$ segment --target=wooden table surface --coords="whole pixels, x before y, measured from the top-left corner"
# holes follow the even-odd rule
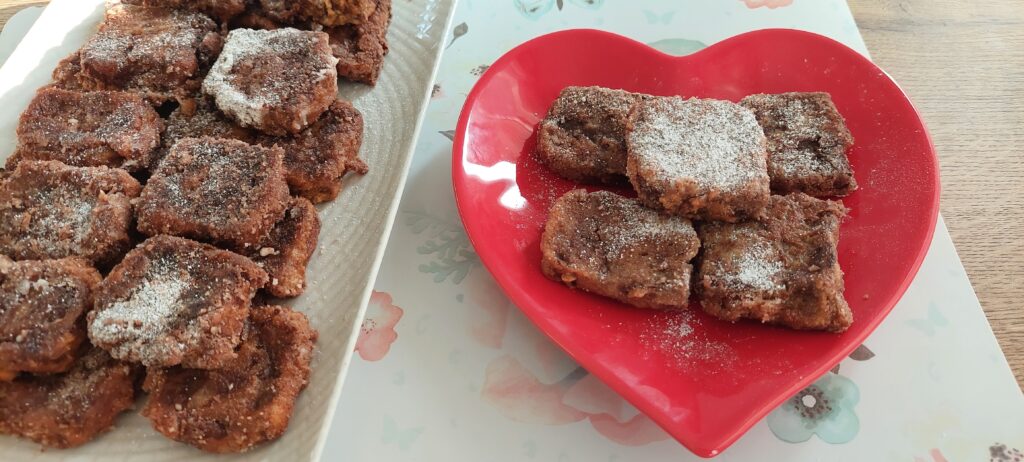
[[[976,291],[1020,385],[1024,382],[1024,147],[1024,9],[1018,0],[848,0],[874,60],[899,82],[921,111],[929,127],[940,158],[943,181],[941,210]],[[0,25],[25,6],[46,4],[35,0],[0,0]]]

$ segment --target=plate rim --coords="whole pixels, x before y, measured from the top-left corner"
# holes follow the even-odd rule
[[[556,344],[575,361],[589,371],[598,363],[589,356],[581,357],[566,349],[543,329],[536,313],[520,308],[520,303],[529,304],[522,293],[507,288],[508,279],[492,269],[497,263],[486,246],[479,246],[479,237],[474,235],[467,224],[469,206],[464,198],[468,175],[463,166],[469,120],[480,94],[508,63],[517,59],[525,49],[542,46],[545,42],[572,39],[580,40],[589,36],[626,42],[637,51],[653,55],[658,59],[674,62],[684,62],[698,59],[715,48],[761,36],[792,35],[805,39],[823,41],[843,50],[864,65],[874,69],[902,94],[920,125],[928,145],[932,165],[930,171],[934,184],[926,230],[909,270],[889,299],[883,304],[882,315],[868,321],[868,326],[850,339],[846,345],[816,368],[814,373],[805,376],[787,388],[787,392],[757,407],[738,427],[722,440],[704,444],[672,432],[663,420],[649,414],[644,410],[651,407],[645,402],[636,402],[628,397],[622,396],[689,450],[700,457],[713,457],[720,454],[745,434],[748,430],[791,396],[808,386],[829,371],[833,364],[845,358],[881,325],[902,298],[917,275],[934,239],[940,210],[941,184],[940,166],[932,137],[920,112],[900,85],[886,72],[865,56],[835,39],[808,31],[786,28],[770,28],[751,31],[729,37],[690,54],[678,56],[662,52],[634,39],[607,31],[589,28],[574,28],[548,33],[526,41],[507,51],[484,72],[468,94],[460,112],[453,141],[452,158],[452,184],[457,208],[471,244],[480,256],[481,262],[498,284],[502,291],[545,336]],[[601,381],[608,382],[605,377],[597,376]]]
[[[405,151],[400,170],[386,172],[398,178],[397,187],[388,203],[387,214],[370,269],[362,279],[366,281],[366,286],[360,295],[358,309],[353,315],[353,327],[339,362],[339,369],[325,403],[326,409],[321,426],[310,432],[316,436],[310,445],[304,446],[311,461],[323,459],[323,454],[339,405],[346,378],[355,354],[355,347],[384,258],[399,210],[403,195],[430,104],[432,86],[435,82],[445,53],[444,41],[451,31],[459,0],[422,0],[425,7],[431,6],[446,13],[431,20],[431,24],[442,26],[435,31],[439,34],[434,47],[426,47],[431,55],[432,62],[416,116],[408,147]],[[23,53],[42,58],[48,50],[31,50],[33,45],[26,40],[34,36],[49,32],[50,16],[64,16],[59,6],[68,2],[85,3],[81,0],[51,0],[45,5],[27,5],[15,14],[31,8],[40,8],[39,15],[13,48],[9,56],[0,66],[0,75],[7,73],[20,61]],[[75,458],[83,456],[75,452],[76,448],[52,450],[42,451],[61,458]],[[197,457],[215,457],[219,455],[199,451],[187,445],[167,439],[177,447],[194,452]],[[47,63],[37,60],[33,67],[24,71],[27,75],[35,72]],[[20,441],[39,446],[34,442],[9,435],[0,435],[0,438]],[[96,8],[106,5],[110,0],[90,0]],[[97,439],[117,430],[117,423],[109,431],[99,434]],[[274,444],[272,441],[252,448],[256,450]],[[249,452],[233,455],[246,458]],[[0,162],[10,156],[0,154]],[[410,36],[415,37],[417,31],[412,30]],[[220,455],[231,458],[232,454]],[[76,18],[85,21],[88,17]],[[137,395],[136,405],[141,396]],[[31,91],[42,88],[45,84]]]

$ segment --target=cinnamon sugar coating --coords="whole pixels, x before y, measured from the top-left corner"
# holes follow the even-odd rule
[[[186,138],[177,142],[155,171],[143,190],[137,208],[138,230],[147,235],[168,234],[224,244],[234,248],[256,245],[282,217],[289,198],[283,170],[281,149],[249,145],[240,141],[210,138]]]
[[[269,282],[265,288],[267,292],[276,297],[296,297],[304,292],[306,285],[306,266],[316,249],[321,225],[316,209],[311,202],[303,198],[293,198],[283,218],[259,244],[239,251],[250,258],[264,269],[269,274]]]
[[[626,182],[627,147],[626,142],[627,124],[631,110],[645,95],[599,87],[566,87],[552,104],[545,118],[539,125],[537,147],[537,158],[551,170],[562,177],[582,183],[617,184]]]
[[[846,152],[853,144],[853,138],[828,93],[786,93],[750,95],[742,100],[741,104],[751,109],[755,114],[767,137],[769,154],[767,165],[773,191],[780,193],[801,192],[818,197],[845,196],[858,188]]]
[[[127,5],[116,5],[109,9],[99,31],[78,51],[81,70],[80,83],[91,89],[114,89],[136,92],[155,102],[184,97],[198,90],[202,75],[220,52],[223,42],[216,23],[205,15],[195,12]]]
[[[0,434],[9,434],[19,436],[53,448],[70,448],[85,444],[113,427],[116,417],[133,405],[135,393],[134,382],[138,372],[129,365],[114,360],[100,349],[90,348],[74,365],[70,371],[61,374],[37,376],[23,375],[11,382],[0,382]]]
[[[174,110],[166,120],[166,128],[162,137],[162,144],[157,157],[159,161],[164,158],[175,143],[186,138],[200,138],[207,137],[236,140],[253,144],[257,138],[257,134],[253,131],[239,125],[221,113],[207,97],[199,97],[191,100],[189,104],[184,104]]]
[[[315,123],[300,133],[283,137],[261,137],[259,142],[264,145],[280,147],[284,152],[283,162],[286,178],[292,194],[304,197],[315,203],[320,203],[335,200],[342,188],[342,179],[350,172],[362,175],[367,173],[369,169],[367,165],[359,156],[363,135],[364,124],[362,114],[347,101],[337,100],[325,114]]]
[[[112,264],[132,246],[133,207],[131,203],[141,192],[142,186],[124,170],[101,167],[71,167],[56,161],[21,161],[15,169],[0,180],[0,252],[16,259],[40,260],[76,256],[101,266]]]
[[[640,307],[668,309],[688,306],[692,268],[690,262],[697,253],[700,243],[690,221],[682,218],[665,215],[644,207],[636,200],[603,191],[588,193],[583,190],[573,190],[559,198],[552,206],[541,240],[542,270],[547,277],[564,284]]]
[[[231,22],[234,27],[274,30],[291,25],[303,29],[323,31],[329,35],[330,47],[334,56],[338,59],[337,70],[339,77],[352,81],[375,85],[381,73],[385,56],[389,51],[386,35],[392,18],[392,9],[391,0],[370,0],[374,8],[366,20],[358,24],[327,26],[306,21],[295,23],[281,22],[260,9],[251,9]]]
[[[332,26],[364,23],[374,10],[376,0],[258,0],[261,11],[276,21],[287,24],[312,23],[328,26]]]
[[[79,347],[87,336],[81,318],[92,306],[95,287],[101,280],[100,273],[83,260],[75,258],[56,260],[29,260],[16,262],[0,255],[0,374],[11,378],[19,372],[42,373],[56,373],[68,370],[76,358]]]
[[[226,21],[244,12],[249,4],[254,3],[254,0],[121,0],[124,4],[142,6],[194,11],[202,13],[220,21]]]
[[[11,168],[22,160],[57,160],[72,166],[100,166],[119,167],[134,171],[149,167],[160,141],[163,124],[157,112],[137,94],[109,91],[77,92],[49,87],[41,88],[20,117],[17,132],[19,144],[17,150],[7,162],[7,168]]]
[[[817,200],[801,193],[772,197],[762,219],[740,223],[702,223],[698,229],[703,245],[696,284],[703,310],[724,320],[752,319],[793,328],[843,332],[853,321],[851,310],[843,297],[844,284],[837,253],[840,223],[847,212],[840,202]]]
[[[149,370],[143,387],[151,395],[141,413],[152,422],[155,429],[169,438],[215,453],[238,453],[280,437],[287,428],[297,397],[309,382],[310,364],[317,335],[304,315],[288,308],[276,306],[262,306],[252,308],[247,337],[238,348],[237,357],[217,370],[198,370],[179,367]]]
[[[768,200],[769,182],[766,164],[767,150],[765,137],[752,112],[732,102],[706,99],[668,97],[645,100],[634,106],[629,123],[627,174],[641,201],[646,205],[688,218],[734,222],[745,218],[759,216]]]
[[[381,73],[385,57],[389,51],[386,35],[392,18],[392,0],[366,0],[374,6],[372,12],[365,21],[355,24],[327,27],[323,30],[330,35],[330,43],[334,56],[338,59],[337,70],[339,77],[375,86]]]
[[[244,324],[255,292],[268,282],[267,274],[248,258],[204,244],[173,236],[157,236],[146,241],[128,254],[99,285],[95,299],[95,309],[87,315],[88,334],[93,344],[108,351],[117,359],[141,363],[148,367],[167,367],[177,365],[203,369],[220,368],[237,356],[234,350],[242,338]]]
[[[241,125],[275,136],[298,133],[318,119],[337,98],[337,59],[332,56],[327,33],[285,29],[269,30],[237,29],[230,32],[221,55],[203,82],[203,91],[212,97],[221,111]]]

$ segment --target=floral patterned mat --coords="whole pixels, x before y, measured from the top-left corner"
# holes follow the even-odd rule
[[[581,27],[598,28],[633,37],[669,54],[688,54],[735,34],[762,28],[791,27],[828,35],[867,55],[865,46],[844,0],[650,0],[643,2],[592,0],[460,0],[402,204],[368,311],[324,456],[324,460],[572,461],[699,460],[613,392],[577,365],[532,326],[505,297],[481,265],[459,222],[450,185],[451,137],[463,101],[478,77],[505,51],[533,37],[558,30]],[[957,256],[944,224],[940,222],[930,253],[911,288],[883,325],[841,364],[775,410],[716,460],[797,461],[801,460],[942,462],[951,461],[1024,462],[1024,398],[1006,363]],[[0,37],[0,61],[34,20],[39,11],[27,9],[10,21]]]
[[[638,39],[668,53],[687,54],[735,34],[766,27],[797,28],[828,35],[866,54],[866,48],[843,0],[730,0],[619,2],[598,0],[462,0],[458,7],[401,208],[357,348],[359,357],[349,373],[325,457],[358,460],[553,460],[558,461],[699,460],[569,358],[531,325],[507,299],[481,265],[460,224],[449,183],[452,133],[465,96],[488,65],[507,50],[532,37],[562,29],[584,27],[604,29]],[[930,252],[914,284],[886,322],[844,362],[778,408],[718,459],[723,460],[895,460],[936,462],[966,460],[1019,461],[1024,457],[1024,399],[997,345],[942,222]]]

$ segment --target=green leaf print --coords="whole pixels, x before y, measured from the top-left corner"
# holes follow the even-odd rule
[[[424,243],[417,247],[417,252],[421,255],[431,256],[433,260],[425,264],[418,265],[418,269],[421,273],[433,275],[433,281],[438,284],[449,280],[455,284],[460,284],[473,269],[480,265],[479,258],[472,248],[465,232],[461,226],[450,223],[424,211],[405,211],[405,224],[409,226],[414,234],[421,235],[425,238]]]

